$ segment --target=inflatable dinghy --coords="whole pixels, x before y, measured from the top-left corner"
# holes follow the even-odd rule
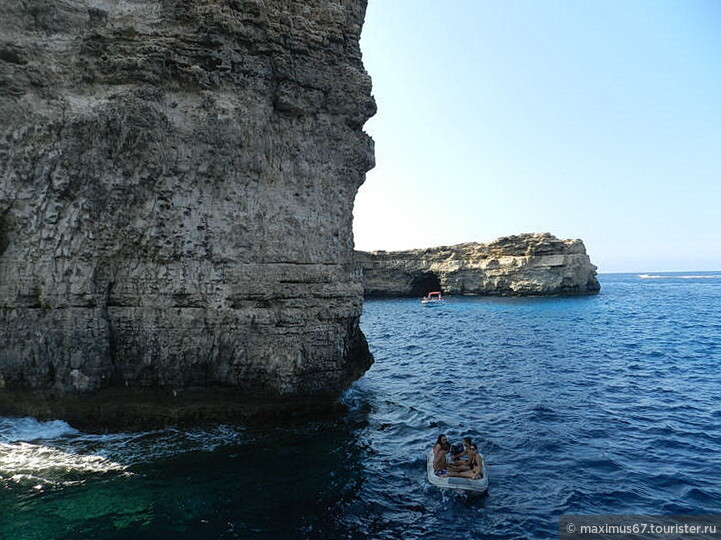
[[[485,460],[483,460],[482,470],[483,474],[481,478],[476,480],[467,478],[440,476],[436,475],[433,466],[433,451],[431,450],[427,456],[427,473],[428,481],[435,486],[468,492],[481,493],[485,492],[488,487],[488,476],[486,468]],[[482,460],[484,458],[479,454]]]

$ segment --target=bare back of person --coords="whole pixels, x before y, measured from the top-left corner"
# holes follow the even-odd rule
[[[434,459],[433,460],[433,465],[434,471],[438,474],[445,474],[445,470],[447,466],[447,455],[450,448],[447,439],[444,435],[440,435],[433,448]]]
[[[443,449],[444,448],[438,445],[434,449],[434,456],[433,467],[436,472],[446,469],[447,465],[447,451]]]

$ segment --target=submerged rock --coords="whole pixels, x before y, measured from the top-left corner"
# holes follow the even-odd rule
[[[143,404],[159,402],[138,415],[163,417],[190,392],[196,416],[214,417],[214,411],[246,410],[258,396],[280,403],[336,395],[373,362],[359,324],[362,302],[361,276],[353,257],[352,212],[354,198],[374,160],[372,142],[361,127],[375,111],[370,80],[363,67],[359,45],[366,0],[222,0],[139,0],[129,3],[104,0],[4,0],[0,32],[0,413],[19,412],[104,416],[107,394],[129,415],[139,394]]]
[[[593,294],[601,290],[596,275],[596,266],[592,264],[581,240],[560,240],[548,233],[538,234],[525,234],[500,238],[488,244],[468,243],[453,246],[391,252],[356,252],[363,269],[365,295],[371,297],[396,296],[421,296],[431,291],[440,290],[447,294],[484,295],[510,295],[523,296],[548,295]]]

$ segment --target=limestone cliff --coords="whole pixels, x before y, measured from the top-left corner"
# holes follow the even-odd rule
[[[213,410],[214,397],[225,392],[223,408],[245,405],[260,395],[283,397],[335,395],[373,362],[358,323],[363,303],[360,275],[353,258],[352,211],[355,195],[374,159],[372,143],[361,127],[375,111],[370,80],[362,66],[359,44],[366,0],[2,0],[0,24],[0,411],[64,415],[74,403],[96,396],[95,414],[104,415],[111,397],[121,403],[136,396],[174,396],[174,408],[189,393]]]
[[[517,295],[522,296],[545,295],[584,294],[596,293],[601,289],[596,277],[596,267],[592,264],[581,240],[560,240],[547,233],[504,237],[487,244],[469,243],[445,247],[393,252],[356,252],[363,268],[365,296],[420,296],[432,290],[442,289],[444,293],[465,295]]]

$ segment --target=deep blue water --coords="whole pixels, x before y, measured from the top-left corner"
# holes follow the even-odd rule
[[[346,412],[312,422],[257,427],[216,426],[193,430],[167,429],[145,433],[84,434],[61,422],[40,423],[33,419],[0,418],[0,538],[552,538],[557,536],[559,514],[721,514],[721,272],[641,278],[637,275],[601,275],[602,293],[591,297],[532,299],[504,298],[450,298],[444,307],[422,308],[418,300],[375,300],[366,302],[362,324],[376,359],[373,368],[345,394]],[[456,440],[470,433],[487,460],[491,485],[487,494],[479,497],[445,492],[426,483],[423,456],[441,431]]]

